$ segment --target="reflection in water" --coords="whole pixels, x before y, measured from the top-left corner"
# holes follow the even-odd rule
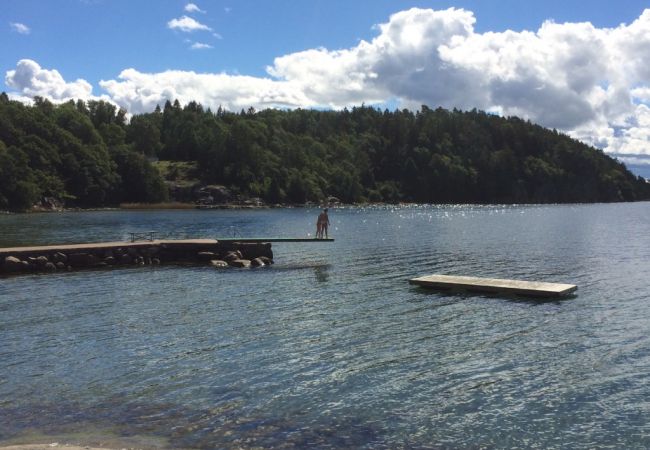
[[[314,267],[314,272],[316,281],[321,283],[326,282],[329,280],[329,266],[330,265],[326,264],[325,265],[321,265],[317,266]]]

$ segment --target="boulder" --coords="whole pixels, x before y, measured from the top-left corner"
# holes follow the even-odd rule
[[[47,272],[56,272],[57,270],[57,268],[55,264],[51,262],[48,262],[44,264],[43,269],[44,270]]]
[[[66,261],[67,263],[67,255],[61,252],[56,252],[52,257],[52,261],[56,263],[61,262],[65,263]]]
[[[241,258],[250,259],[261,256],[265,256],[269,258],[273,258],[273,254],[272,250],[271,243],[238,243],[239,251],[241,255]]]
[[[104,262],[108,265],[114,265],[116,262],[115,258],[112,256],[107,256],[106,258],[105,256]]]
[[[36,265],[42,268],[49,262],[48,258],[45,256],[38,256],[35,261]]]
[[[269,265],[274,264],[274,263],[273,259],[266,256],[259,256],[259,257],[255,259],[260,259],[265,265]]]
[[[95,256],[91,254],[85,253],[73,253],[68,256],[68,263],[73,267],[91,267],[96,265],[99,263],[99,259]]]
[[[209,261],[213,260],[217,258],[217,256],[215,253],[207,251],[202,251],[197,253],[197,259],[200,261]]]
[[[211,266],[217,268],[224,268],[228,267],[228,263],[226,261],[220,260],[211,260],[210,263]]]
[[[258,257],[259,258],[253,258],[255,259],[251,260],[251,266],[254,267],[261,267],[266,265],[262,259]]]
[[[228,262],[230,266],[241,268],[249,268],[251,265],[251,261],[246,259],[236,259]]]
[[[62,270],[60,271],[66,270],[66,264],[64,262],[60,261],[55,264],[57,269],[58,270]]]
[[[229,261],[237,260],[242,258],[242,256],[241,252],[237,251],[229,251],[225,256],[223,259],[226,261],[231,262]]]
[[[22,262],[19,258],[13,256],[5,257],[3,265],[3,270],[7,272],[18,272],[24,270],[23,260]]]
[[[161,263],[160,259],[156,258],[152,258],[151,262],[153,266],[154,265],[160,265]]]

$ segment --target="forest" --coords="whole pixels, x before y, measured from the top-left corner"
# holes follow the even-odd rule
[[[218,108],[215,112],[193,101],[182,107],[178,101],[167,102],[150,113],[128,116],[126,112],[105,101],[71,101],[59,105],[35,96],[32,106],[11,100],[5,93],[0,94],[0,210],[23,211],[47,198],[54,198],[70,207],[104,207],[127,202],[156,203],[170,200],[170,188],[183,177],[177,167],[192,167],[192,177],[200,185],[223,185],[240,198],[259,198],[269,204],[297,204],[321,202],[333,196],[345,203],[380,202],[459,203],[557,203],[633,201],[650,199],[650,184],[628,171],[623,163],[556,130],[550,130],[516,117],[502,117],[475,110],[463,111],[422,106],[419,111],[401,110],[392,111],[363,106],[340,110],[243,110],[235,113]]]

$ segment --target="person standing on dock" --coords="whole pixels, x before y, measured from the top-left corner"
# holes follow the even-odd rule
[[[330,223],[328,216],[328,210],[329,209],[325,208],[318,217],[317,224],[317,232],[316,237],[322,239],[324,234],[326,239],[328,237],[328,228]]]

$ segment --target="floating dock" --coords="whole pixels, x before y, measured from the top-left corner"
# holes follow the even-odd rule
[[[479,292],[513,294],[519,295],[541,297],[561,297],[569,294],[577,290],[577,285],[555,283],[539,282],[516,280],[484,278],[465,276],[455,276],[434,274],[417,278],[410,279],[409,283],[425,287],[450,290],[462,290]]]

